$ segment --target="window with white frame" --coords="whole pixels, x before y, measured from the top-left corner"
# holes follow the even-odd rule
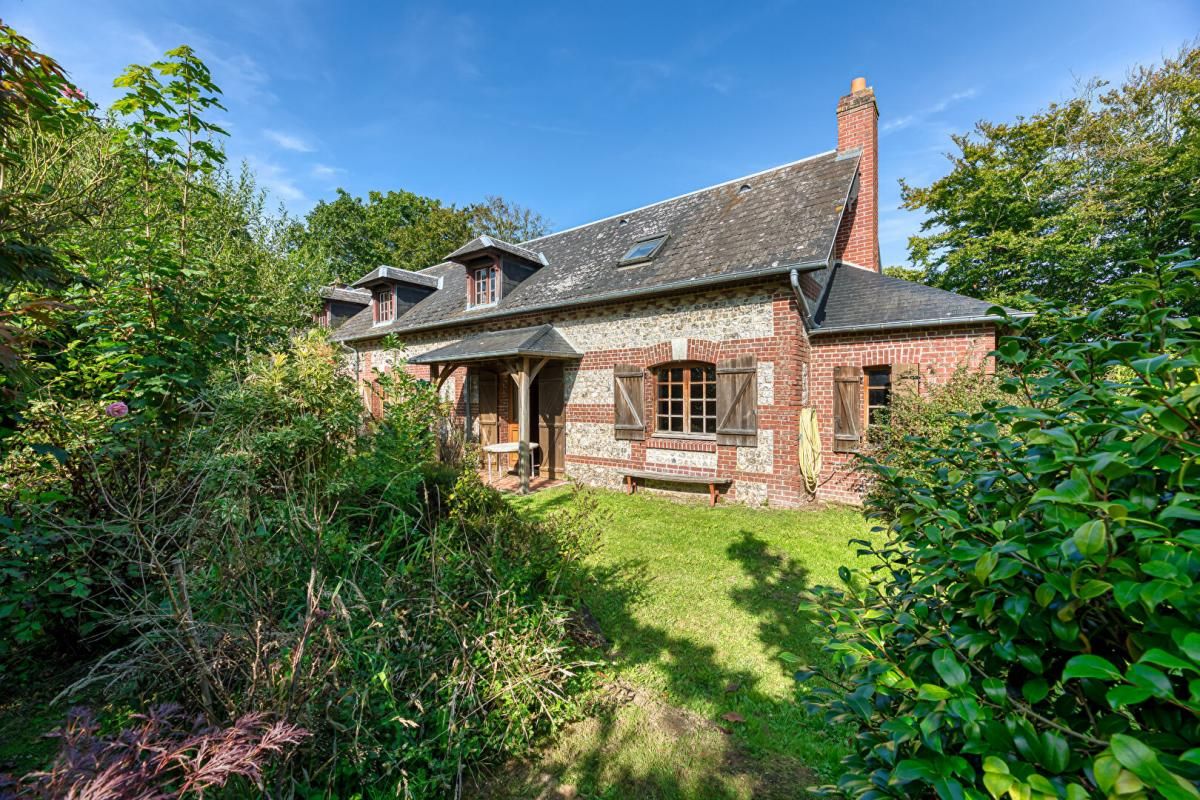
[[[484,306],[496,303],[499,299],[500,285],[500,271],[498,265],[491,264],[472,269],[470,274],[469,299],[469,306]]]
[[[374,323],[381,324],[394,320],[395,310],[394,289],[391,287],[375,289],[373,296],[374,314]]]

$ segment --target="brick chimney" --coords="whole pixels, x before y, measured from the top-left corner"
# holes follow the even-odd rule
[[[861,151],[857,200],[845,211],[835,246],[835,258],[877,271],[881,271],[878,228],[878,111],[873,89],[867,86],[865,77],[853,79],[850,93],[839,100],[837,108],[838,134],[837,150],[839,155],[856,150]]]

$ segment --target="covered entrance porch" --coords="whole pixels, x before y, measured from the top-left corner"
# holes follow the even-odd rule
[[[516,457],[516,490],[528,494],[535,471],[540,482],[562,479],[565,453],[563,366],[582,357],[551,324],[535,327],[476,334],[412,358],[408,363],[430,366],[431,379],[439,391],[451,374],[462,368],[466,373],[466,427],[469,435],[475,435],[486,456],[500,461],[501,486],[509,457]]]

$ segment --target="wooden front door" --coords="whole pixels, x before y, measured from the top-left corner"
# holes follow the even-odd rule
[[[536,380],[538,419],[538,443],[541,456],[541,476],[560,480],[564,474],[565,443],[564,426],[565,404],[563,380],[563,368],[561,363],[547,363],[539,373]]]
[[[484,446],[499,443],[500,419],[499,414],[498,377],[497,373],[479,368],[473,368],[474,377],[477,383],[478,393],[478,415],[480,444]]]

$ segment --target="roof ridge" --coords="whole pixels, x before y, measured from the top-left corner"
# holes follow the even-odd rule
[[[837,153],[837,149],[831,149],[789,162],[764,169],[745,175],[739,176],[704,187],[635,208],[620,212],[535,238],[516,243],[520,246],[550,238],[569,232],[634,213],[715,189],[738,181],[761,176],[768,173],[794,166],[815,159]]]

